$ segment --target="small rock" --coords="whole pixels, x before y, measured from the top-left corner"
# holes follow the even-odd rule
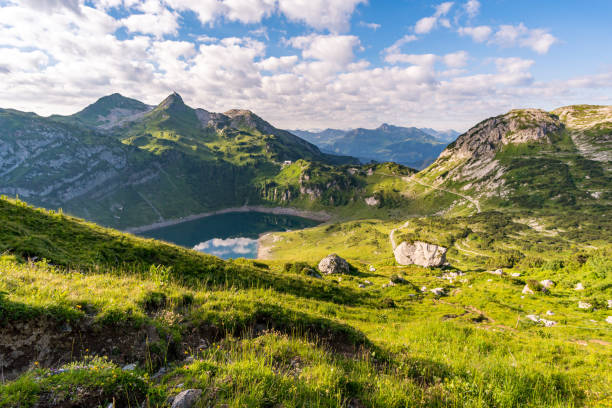
[[[612,300],[607,300],[607,307],[608,309],[612,309]]]
[[[537,322],[541,321],[540,320],[539,316],[535,315],[526,315],[526,318],[533,321],[537,323]]]
[[[350,269],[348,262],[344,259],[335,254],[331,254],[320,261],[318,265],[318,269],[325,274],[348,273]]]
[[[584,290],[584,287],[582,283],[580,282],[578,283],[577,283],[574,289],[575,290],[577,291]]]
[[[544,324],[545,327],[552,327],[556,325],[558,323],[555,321],[543,319],[540,319],[539,322]]]
[[[488,273],[499,276],[503,276],[503,274],[504,274],[502,269],[498,269],[494,271],[491,271]]]
[[[202,394],[202,390],[198,389],[189,389],[184,391],[183,391],[177,395],[174,399],[172,403],[171,408],[191,408],[195,404]]]
[[[423,286],[420,288],[421,292],[425,292],[427,291],[427,287],[425,286]]]
[[[370,281],[368,280],[366,280],[363,282],[367,285],[371,285],[374,284]]]
[[[492,279],[488,279],[487,282],[492,282]]]
[[[134,363],[123,366],[122,369],[124,371],[132,371],[136,369],[137,365]]]
[[[376,270],[376,268],[372,266],[370,266],[369,269],[370,272],[375,272]]]
[[[361,288],[365,288],[365,284],[359,284],[358,287]]]
[[[435,296],[442,296],[446,293],[445,292],[444,288],[435,288],[430,290]]]
[[[384,288],[392,286],[396,286],[396,284],[394,282],[390,281],[387,283],[382,285],[383,289]]]
[[[587,302],[579,301],[578,304],[578,308],[583,309],[588,309],[592,307],[592,304],[591,304]]]
[[[528,284],[526,284],[523,289],[522,292],[522,294],[534,294],[533,290],[530,288]]]
[[[540,281],[540,283],[544,288],[548,289],[555,286],[555,282],[551,280],[544,280]]]
[[[607,323],[612,324],[612,316],[608,316],[605,320]]]
[[[517,272],[515,272],[510,275],[513,277],[520,277],[521,275],[521,273]]]
[[[549,310],[547,312],[546,310],[546,315],[549,316],[551,316],[555,314],[555,313]]]

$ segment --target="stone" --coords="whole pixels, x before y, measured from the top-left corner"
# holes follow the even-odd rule
[[[551,316],[555,314],[555,313],[549,310],[544,313],[548,316]]]
[[[537,322],[541,321],[540,320],[539,316],[535,315],[526,315],[526,318],[533,321],[537,323]]]
[[[612,324],[612,316],[608,316],[605,320],[607,323]]]
[[[443,288],[435,288],[430,290],[435,296],[443,296],[445,293],[445,289]]]
[[[373,266],[370,266],[369,269],[370,272],[375,272],[376,270],[377,269]]]
[[[372,285],[374,283],[370,282],[372,281],[366,280],[365,279],[364,284],[368,285]]]
[[[493,271],[488,272],[494,275],[501,276],[505,275],[504,274],[502,269],[498,269],[494,271]]]
[[[555,286],[555,282],[551,280],[544,280],[540,281],[540,283],[544,288],[549,289]]]
[[[369,206],[376,206],[380,205],[380,200],[374,196],[370,196],[372,197],[366,197],[365,199],[365,203]]]
[[[521,275],[521,273],[517,272],[513,273],[510,275],[513,277],[520,277]]]
[[[592,304],[591,304],[587,302],[579,301],[578,304],[578,308],[583,309],[588,309],[592,307]]]
[[[398,264],[403,265],[409,265],[413,264],[425,267],[436,267],[444,265],[447,248],[432,244],[419,241],[412,242],[414,243],[403,242],[394,249],[395,258]]]
[[[530,288],[528,284],[526,284],[523,289],[522,292],[522,294],[534,294],[534,291]]]
[[[134,363],[123,366],[122,369],[124,371],[132,371],[136,369],[137,365]]]
[[[607,307],[608,309],[612,309],[612,300],[607,300]]]
[[[350,269],[348,262],[344,259],[335,254],[331,254],[320,261],[318,265],[318,268],[322,273],[327,274],[348,273]]]
[[[544,324],[545,327],[552,327],[556,325],[558,323],[555,321],[544,319],[540,319],[539,322],[543,324]]]
[[[358,287],[361,288],[365,288],[366,287],[365,284],[359,284]]]
[[[421,292],[425,292],[427,291],[427,287],[425,286],[423,286],[420,288]]]
[[[388,283],[382,285],[382,288],[384,288],[392,286],[396,286],[396,285],[393,281],[389,281]]]
[[[202,390],[198,389],[188,389],[180,393],[173,399],[172,403],[171,408],[189,408],[193,407],[202,394]]]
[[[575,290],[577,291],[584,290],[584,287],[582,283],[580,282],[578,283],[577,283],[574,289]]]

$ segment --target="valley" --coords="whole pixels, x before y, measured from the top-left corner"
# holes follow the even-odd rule
[[[0,407],[93,406],[170,406],[183,393],[197,393],[197,406],[462,407],[547,407],[608,406],[612,400],[609,362],[612,357],[612,244],[610,162],[612,118],[609,106],[574,105],[549,112],[533,109],[516,110],[481,121],[440,152],[439,157],[421,171],[395,163],[360,164],[351,157],[333,156],[243,110],[215,114],[187,107],[175,93],[155,107],[114,95],[73,116],[43,118],[8,110],[0,110],[1,139],[0,258]]]

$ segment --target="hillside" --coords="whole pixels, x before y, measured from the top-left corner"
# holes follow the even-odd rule
[[[366,129],[362,128],[347,130],[327,129],[320,132],[298,131],[291,131],[299,136],[319,146],[323,151],[359,157],[364,163],[372,160],[383,162],[391,161],[417,169],[422,169],[432,162],[457,133],[453,131],[443,132],[438,132],[432,129],[420,129],[413,127],[401,127],[384,124],[375,129]]]
[[[309,276],[319,258],[304,251],[287,261],[225,261],[174,246],[119,233],[58,213],[35,209],[22,202],[0,199],[0,252],[0,342],[4,381],[0,386],[0,407],[105,406],[114,401],[117,406],[169,406],[166,399],[188,389],[201,389],[200,406],[370,406],[374,407],[437,406],[603,406],[610,401],[610,325],[605,322],[605,300],[610,297],[609,249],[563,250],[556,257],[565,261],[536,266],[525,263],[498,276],[456,263],[444,268],[398,267],[365,248],[353,255],[338,247],[352,265],[350,272],[318,278]],[[356,237],[367,246],[378,228],[385,235],[389,226],[354,222],[352,227],[323,226],[325,240],[352,236],[351,228],[365,228]],[[525,282],[553,278],[556,284],[549,294],[520,295]],[[482,215],[478,232],[498,241],[495,217]],[[557,323],[550,328],[529,319],[535,313]],[[504,233],[514,234],[521,229],[505,223]],[[578,301],[591,302],[591,309],[578,309]],[[434,295],[428,289],[442,287],[445,295]],[[576,281],[585,285],[583,292],[573,290]]]
[[[8,109],[0,109],[0,193],[24,198],[35,204],[50,208],[57,208],[109,226],[128,228],[223,208],[240,206],[248,204],[318,207],[337,206],[339,202],[322,204],[305,193],[316,188],[303,178],[296,178],[293,185],[275,186],[286,162],[305,160],[312,166],[332,166],[340,177],[335,183],[347,185],[341,178],[352,178],[344,166],[356,162],[355,158],[324,154],[315,146],[285,131],[277,129],[253,113],[242,110],[232,110],[225,113],[213,113],[187,106],[178,94],[171,94],[155,108],[117,94],[103,98],[74,115],[44,117]],[[361,188],[350,192],[351,199],[363,200]],[[348,183],[357,186],[356,179]]]

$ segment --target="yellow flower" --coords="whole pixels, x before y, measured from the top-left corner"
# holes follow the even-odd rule
[[[39,364],[39,362],[37,361],[33,363],[35,364],[34,365],[38,366]]]

